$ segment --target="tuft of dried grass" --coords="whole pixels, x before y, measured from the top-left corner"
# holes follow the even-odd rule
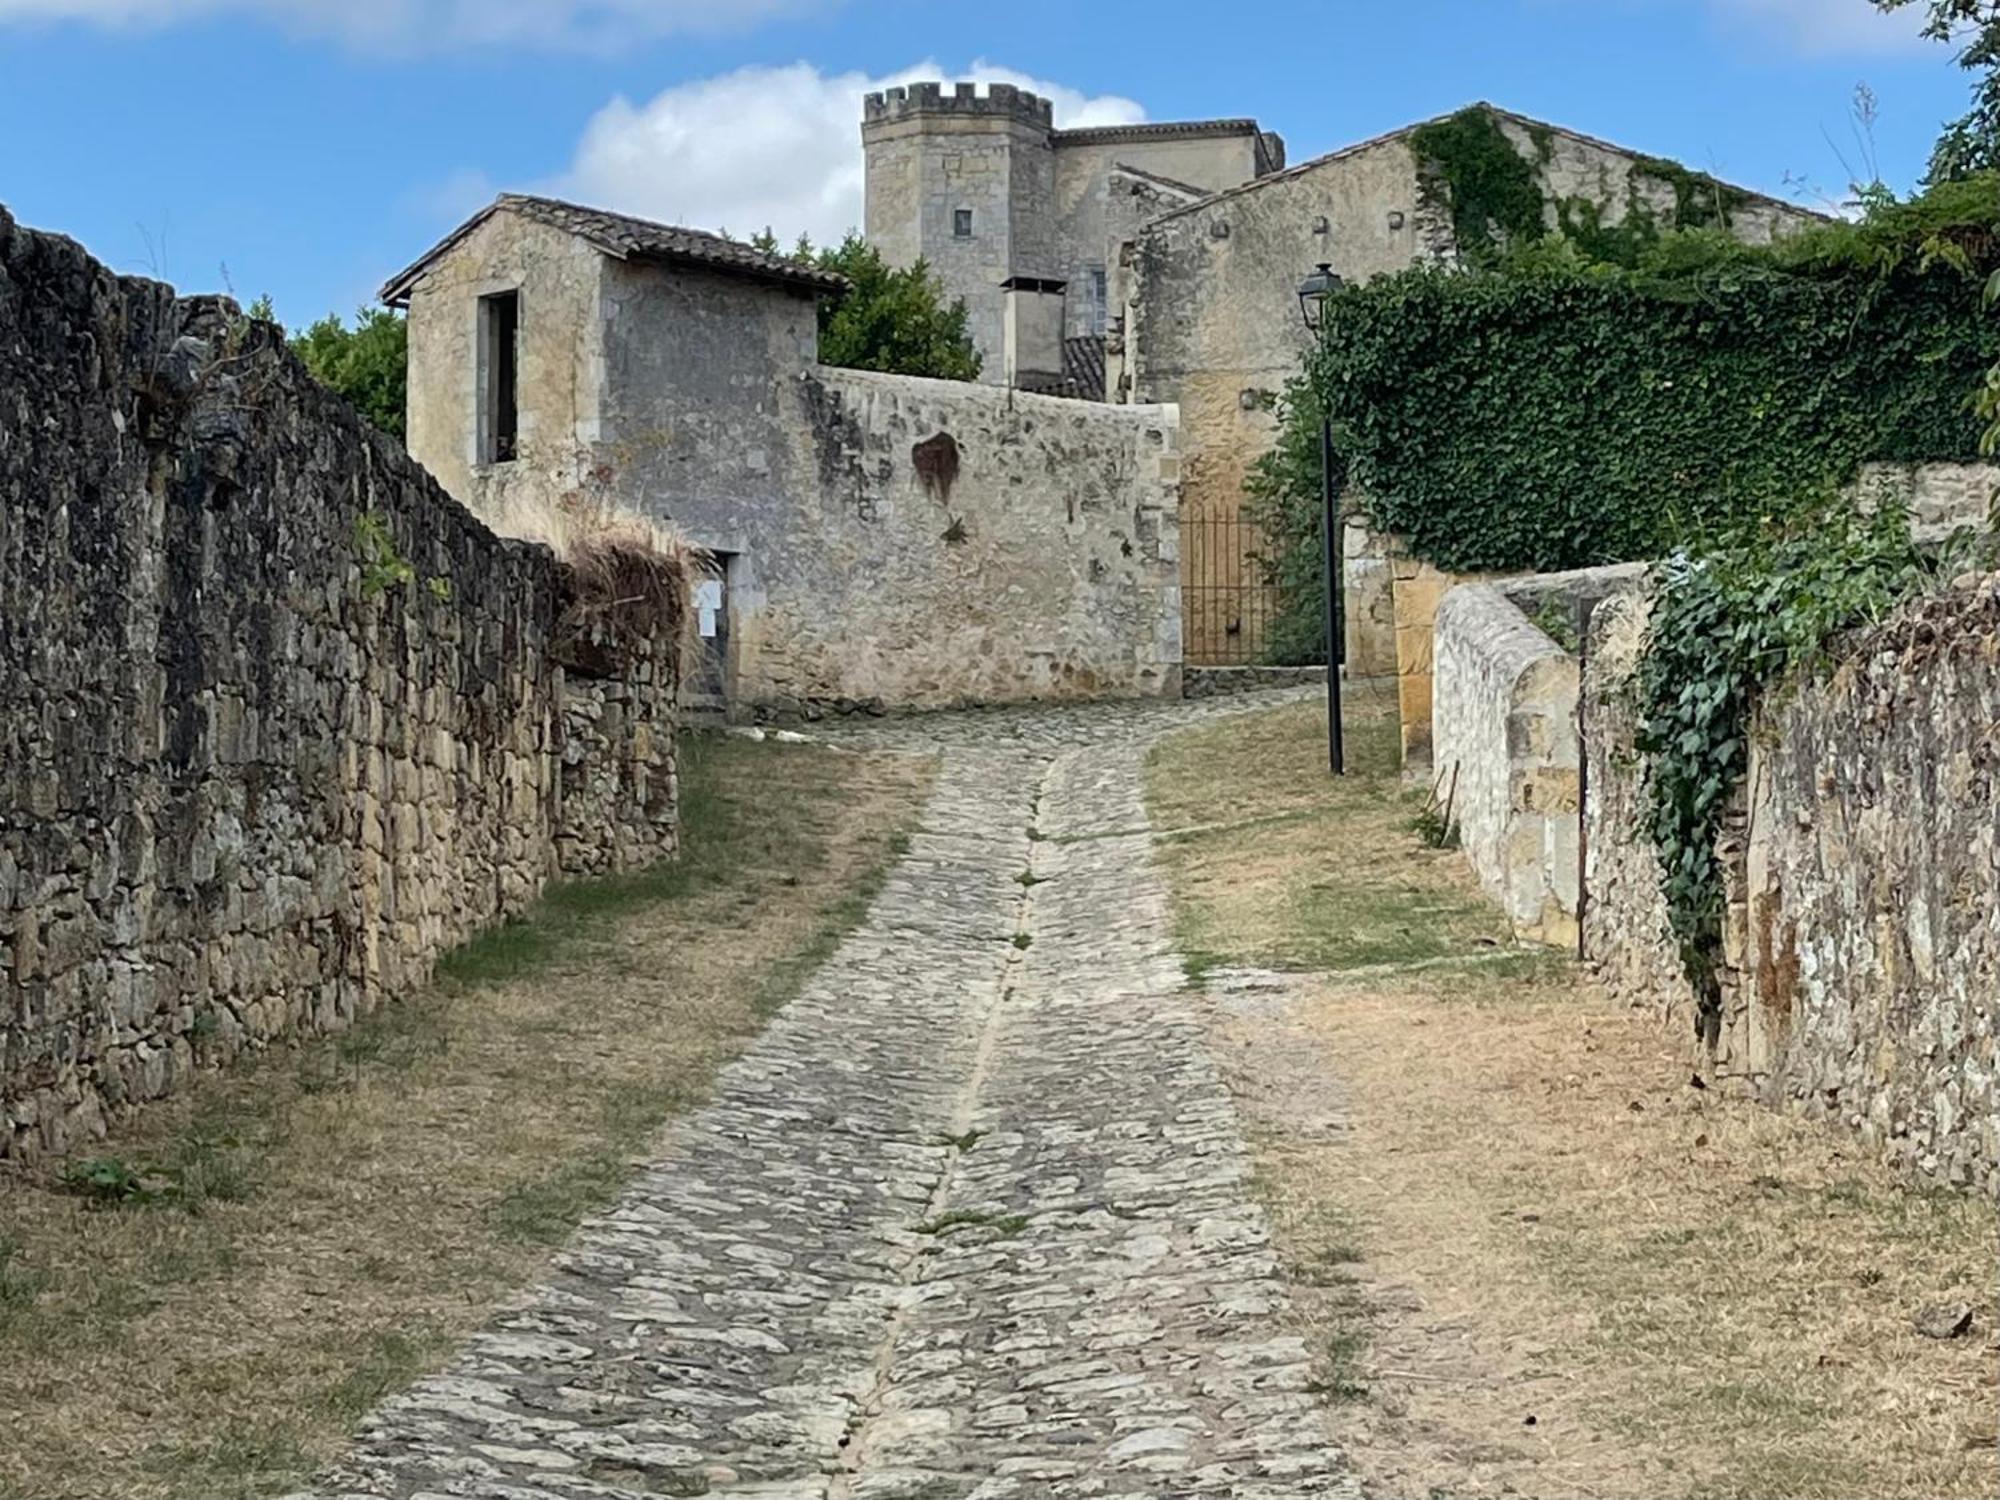
[[[602,674],[615,670],[638,649],[663,649],[677,660],[685,632],[694,576],[713,567],[711,556],[691,544],[675,527],[618,506],[599,495],[576,489],[552,500],[536,497],[512,498],[497,524],[506,535],[548,545],[569,567],[573,591],[556,634],[571,662]]]

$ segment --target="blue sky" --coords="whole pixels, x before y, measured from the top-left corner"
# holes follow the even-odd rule
[[[73,234],[118,269],[164,275],[186,289],[270,293],[288,324],[356,307],[382,280],[500,187],[540,188],[712,228],[835,231],[859,213],[858,92],[906,76],[1014,76],[1049,87],[1070,122],[1250,114],[1285,135],[1294,161],[1481,98],[1784,194],[1789,174],[1836,194],[1861,158],[1848,118],[1855,85],[1865,80],[1881,100],[1874,140],[1883,177],[1899,189],[1915,181],[1941,120],[1962,110],[1967,84],[1945,49],[1915,39],[1915,18],[1880,19],[1863,0],[1322,0],[1317,4],[1014,0],[1003,7],[939,0],[0,0],[0,200],[23,222]]]

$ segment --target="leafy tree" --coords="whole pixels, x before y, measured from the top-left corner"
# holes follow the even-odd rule
[[[889,268],[875,248],[851,231],[839,246],[815,249],[803,234],[789,254],[798,261],[846,277],[851,289],[839,298],[824,298],[820,304],[820,358],[827,365],[909,375],[968,381],[978,378],[982,361],[969,336],[967,310],[962,298],[946,305],[942,289],[922,260],[902,270]],[[750,242],[765,253],[781,253],[775,237],[768,228]]]
[[[406,436],[405,420],[407,383],[407,327],[403,316],[385,308],[360,308],[350,330],[338,315],[329,314],[290,339],[290,346],[315,377],[327,387],[347,398],[369,423],[401,440]]]
[[[1927,177],[1932,184],[1959,180],[1978,172],[2000,167],[2000,0],[1872,0],[1879,10],[1892,12],[1923,4],[1929,10],[1922,34],[1941,42],[1962,44],[1959,56],[1961,66],[1979,76],[1974,86],[1973,107],[1966,115],[1948,125],[1935,148]]]

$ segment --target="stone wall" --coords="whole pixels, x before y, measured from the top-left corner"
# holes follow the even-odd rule
[[[1718,1030],[1699,1040],[1698,1060],[1719,1078],[1764,1099],[1853,1128],[1889,1161],[1949,1184],[2000,1193],[2000,749],[2000,575],[1967,581],[1841,643],[1838,667],[1770,698],[1753,725],[1751,767],[1742,804],[1720,844],[1728,879],[1722,1014]],[[1591,781],[1586,949],[1617,993],[1660,1009],[1692,1040],[1694,1003],[1673,951],[1650,842],[1642,829],[1643,785],[1626,685],[1643,638],[1643,605],[1621,600],[1599,610],[1585,695]]]
[[[762,604],[744,615],[737,653],[738,697],[769,709],[814,710],[845,699],[917,708],[1029,700],[1179,695],[1181,688],[1177,413],[1171,408],[1120,407],[1012,393],[975,385],[822,368],[792,383],[796,411],[785,423],[803,504],[770,511],[766,524],[788,530],[764,549]],[[688,501],[674,514],[699,539],[708,520]]]
[[[1972,463],[1931,462],[1927,463],[1873,463],[1864,466],[1857,482],[1858,497],[1866,510],[1887,501],[1899,504],[1909,511],[1912,533],[1920,542],[1937,543],[1963,528],[1986,529],[1993,517],[1996,494],[2000,494],[2000,465]]]
[[[1501,589],[1489,583],[1453,588],[1442,600],[1436,616],[1433,777],[1440,799],[1448,800],[1463,848],[1483,884],[1522,938],[1573,948],[1576,942],[1580,769],[1576,716],[1578,661],[1541,631]]]
[[[88,1139],[124,1110],[181,1087],[194,1072],[288,1037],[338,1031],[393,993],[423,982],[439,953],[530,901],[557,869],[612,869],[672,853],[676,839],[671,639],[612,654],[580,624],[575,577],[545,549],[500,540],[302,370],[273,328],[248,322],[229,304],[110,274],[70,241],[21,229],[0,210],[0,702],[0,1129],[0,1156],[35,1157]]]

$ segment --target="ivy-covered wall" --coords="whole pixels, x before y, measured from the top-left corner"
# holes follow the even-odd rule
[[[1864,461],[1972,459],[1980,432],[1966,399],[2000,349],[2000,323],[1980,317],[1978,284],[1951,267],[1907,265],[1886,276],[1835,268],[1797,270],[1733,262],[1684,279],[1571,267],[1529,274],[1461,276],[1420,270],[1342,297],[1312,371],[1314,388],[1335,416],[1343,452],[1381,527],[1402,533],[1419,554],[1447,569],[1553,570],[1655,556],[1686,538],[1770,504],[1850,481]]]
[[[1975,457],[1982,425],[1969,400],[2000,355],[2000,320],[1982,306],[1982,278],[2000,259],[2000,175],[1988,174],[1873,213],[1863,224],[1830,224],[1748,247],[1710,229],[1654,232],[1624,265],[1607,263],[1559,231],[1497,248],[1484,268],[1465,273],[1423,267],[1348,290],[1328,307],[1325,336],[1285,400],[1286,435],[1252,481],[1252,510],[1267,536],[1272,579],[1282,586],[1302,640],[1322,607],[1310,561],[1319,547],[1316,429],[1322,403],[1337,423],[1341,461],[1377,529],[1400,533],[1417,556],[1449,570],[1547,571],[1652,557],[1736,523],[1781,511],[1849,482],[1867,460],[1952,461]],[[1525,211],[1494,190],[1479,221],[1504,232],[1503,210],[1525,225]]]

